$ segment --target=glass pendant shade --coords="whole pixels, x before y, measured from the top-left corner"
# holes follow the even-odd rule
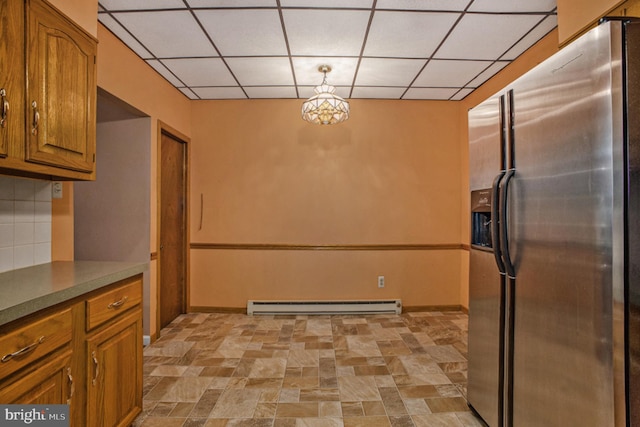
[[[331,69],[327,66],[323,66],[319,68],[324,74],[324,78],[322,84],[313,88],[316,94],[303,103],[302,108],[302,118],[307,121],[316,124],[327,125],[340,123],[348,119],[349,115],[349,103],[339,96],[335,95],[335,87],[326,83],[326,73]]]

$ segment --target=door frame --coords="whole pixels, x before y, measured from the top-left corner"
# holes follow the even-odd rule
[[[190,175],[189,171],[190,159],[190,138],[175,129],[162,121],[158,120],[156,140],[157,138],[157,155],[156,162],[157,166],[156,179],[157,210],[156,211],[156,237],[155,252],[157,255],[156,278],[156,337],[159,338],[161,331],[161,279],[161,267],[160,244],[162,235],[161,228],[162,190],[161,186],[162,168],[162,135],[165,134],[178,141],[185,144],[184,175],[185,182],[184,191],[185,191],[184,198],[185,203],[184,210],[185,219],[184,224],[184,245],[183,249],[184,269],[184,286],[183,303],[182,312],[187,313],[189,308],[190,288],[190,279],[189,268],[190,262],[188,249],[190,240],[190,216],[189,212],[190,202]]]

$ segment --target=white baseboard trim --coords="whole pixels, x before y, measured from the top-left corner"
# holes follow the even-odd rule
[[[150,335],[143,335],[143,346],[147,346],[150,345],[151,341],[151,339]]]

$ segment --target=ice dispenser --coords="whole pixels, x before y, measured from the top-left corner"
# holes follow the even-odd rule
[[[491,226],[492,226],[491,209],[491,189],[471,191],[471,245],[483,249],[492,249]]]

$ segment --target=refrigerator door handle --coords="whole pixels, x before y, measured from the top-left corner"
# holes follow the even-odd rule
[[[501,171],[494,179],[492,187],[491,212],[492,223],[491,226],[491,237],[496,264],[501,275],[507,274],[506,273],[505,265],[503,261],[500,240],[500,225],[501,223],[499,218],[500,206],[500,183],[505,175],[506,171]]]
[[[508,229],[507,220],[508,214],[507,210],[508,202],[508,190],[509,184],[515,173],[515,169],[509,169],[506,173],[504,178],[499,185],[499,191],[500,195],[499,200],[499,233],[500,249],[502,253],[502,257],[507,275],[512,278],[515,278],[515,269],[510,256],[509,248]]]

